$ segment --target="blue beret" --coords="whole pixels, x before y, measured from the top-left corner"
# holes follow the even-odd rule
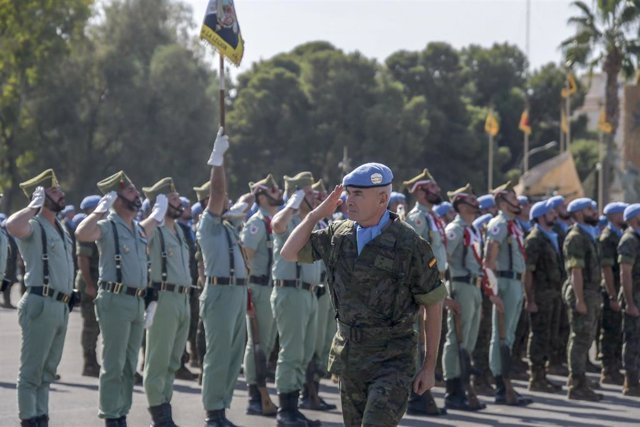
[[[489,213],[482,215],[473,221],[473,225],[477,228],[479,228],[483,225],[489,222],[493,217],[490,213]]]
[[[608,223],[608,219],[607,218],[605,215],[601,215],[599,218],[598,226],[603,227]]]
[[[406,196],[402,193],[396,192],[392,192],[389,201],[389,205],[400,202],[405,203],[406,203]]]
[[[89,195],[91,196],[87,196],[81,201],[80,208],[83,210],[92,209],[96,208],[101,198],[100,196],[96,195]]]
[[[640,214],[640,203],[636,203],[628,205],[625,209],[623,215],[624,221],[628,221]]]
[[[549,212],[552,208],[548,202],[549,201],[541,201],[534,203],[529,213],[529,219],[532,221],[544,215]]]
[[[434,211],[438,216],[443,217],[453,209],[453,205],[451,203],[447,202],[443,202],[438,205],[434,207]]]
[[[200,202],[197,202],[191,206],[192,215],[195,216],[201,214],[203,210]]]
[[[86,214],[82,213],[77,213],[72,219],[70,224],[73,230],[75,230],[81,221],[85,219],[87,216]]]
[[[619,202],[611,202],[605,206],[603,212],[606,216],[607,215],[619,213],[623,213],[625,209],[629,206],[627,203]]]
[[[388,167],[380,163],[366,163],[359,166],[343,178],[342,186],[346,187],[349,186],[359,188],[368,188],[385,186],[391,184],[393,180],[393,173]]]
[[[579,198],[574,200],[570,202],[567,208],[567,212],[570,213],[574,213],[593,206],[594,201],[589,198],[583,197],[584,198]]]
[[[529,204],[530,202],[528,197],[524,195],[521,195],[517,197],[520,206],[524,206]]]
[[[488,209],[496,206],[495,204],[495,200],[494,196],[490,194],[479,196],[477,200],[479,204],[480,209]]]
[[[62,209],[61,214],[63,216],[64,216],[70,213],[75,212],[75,207],[72,205],[67,205]]]
[[[548,199],[549,206],[554,209],[558,208],[559,207],[564,204],[565,200],[565,198],[559,194]]]
[[[187,198],[181,195],[180,200],[182,207],[186,209],[186,208],[190,206],[190,200]]]
[[[596,202],[593,200],[591,200],[591,205],[593,209],[597,210],[597,202]]]

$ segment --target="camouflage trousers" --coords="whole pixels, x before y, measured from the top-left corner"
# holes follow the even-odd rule
[[[559,307],[562,303],[560,291],[550,291],[540,292],[535,295],[535,300],[538,310],[536,313],[528,313],[529,317],[530,329],[527,346],[527,354],[529,361],[531,367],[536,367],[543,368],[546,362],[550,360],[552,347],[552,324],[554,313],[559,312]]]
[[[608,370],[618,370],[622,357],[622,338],[621,334],[622,328],[622,312],[616,312],[612,310],[609,305],[609,298],[607,293],[603,291],[601,320],[600,331],[600,352],[602,368]]]
[[[624,317],[624,342],[622,354],[625,368],[627,372],[640,372],[640,317],[632,317],[625,314]],[[640,292],[636,292],[634,295],[634,300],[636,305],[640,305]]]
[[[585,374],[588,357],[588,353],[594,341],[597,322],[601,304],[601,296],[599,292],[588,291],[584,290],[584,297],[587,310],[587,314],[580,314],[575,311],[575,300],[572,289],[569,286],[565,291],[565,301],[568,307],[570,331],[569,341],[567,350],[568,356],[568,367],[571,375],[578,376]]]
[[[489,351],[491,338],[492,322],[492,304],[488,297],[483,295],[481,311],[480,324],[475,348],[472,355],[474,368],[484,374],[489,374],[490,370],[489,365]]]
[[[100,330],[96,317],[94,305],[92,298],[85,294],[82,294],[81,305],[81,315],[83,319],[81,338],[81,344],[84,351],[95,351]]]
[[[568,315],[568,308],[566,304],[562,303],[556,306],[552,316],[551,327],[551,352],[550,363],[554,365],[559,365],[567,362],[567,345],[569,338],[570,329]]]
[[[397,426],[406,411],[415,371],[417,337],[413,334],[392,338],[383,335],[370,339],[364,339],[357,343],[343,336],[342,331],[335,335],[330,358],[330,371],[340,374],[340,389],[344,426],[349,427],[372,426],[388,427]]]

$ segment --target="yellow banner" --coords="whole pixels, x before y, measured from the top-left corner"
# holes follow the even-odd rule
[[[220,54],[228,59],[237,66],[240,66],[244,51],[244,41],[241,34],[233,0],[209,0],[203,24],[200,35],[201,39],[207,42],[217,49]]]
[[[573,74],[568,72],[567,77],[567,87],[563,88],[561,92],[561,97],[566,98],[576,93],[577,91],[577,86],[575,78]]]
[[[519,124],[519,128],[524,134],[529,135],[531,134],[532,130],[529,121],[529,115],[528,110],[524,110],[521,116]]]
[[[612,133],[613,129],[611,124],[608,121],[607,115],[604,107],[605,106],[601,107],[598,122],[598,127],[599,131],[603,133],[608,134]]]
[[[485,122],[485,126],[484,128],[486,133],[491,136],[494,137],[498,134],[499,130],[499,124],[493,112],[494,111],[489,111]]]

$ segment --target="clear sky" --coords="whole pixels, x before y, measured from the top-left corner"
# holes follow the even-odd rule
[[[381,61],[396,50],[419,50],[432,41],[445,41],[457,48],[473,44],[489,46],[496,42],[508,42],[517,45],[525,51],[527,0],[291,0],[234,0],[242,33],[246,43],[245,55],[239,71],[249,68],[251,63],[287,51],[304,42],[318,40],[326,40],[348,52],[357,51]],[[549,62],[559,63],[561,58],[558,47],[560,42],[572,34],[574,29],[566,24],[567,18],[575,13],[568,0],[531,0],[530,63],[534,69]],[[191,5],[199,28],[208,0],[184,0]]]

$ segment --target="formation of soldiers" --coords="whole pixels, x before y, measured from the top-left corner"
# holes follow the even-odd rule
[[[585,373],[595,369],[601,370],[600,383],[622,385],[623,395],[640,396],[640,204],[609,203],[599,219],[596,203],[584,197],[567,202],[560,194],[534,203],[507,183],[478,198],[470,185],[448,192],[446,202],[437,182],[427,169],[403,183],[405,193],[380,194],[389,210],[375,226],[360,226],[365,220],[342,221],[357,214],[358,189],[390,188],[393,174],[381,164],[368,164],[345,177],[343,194],[330,193],[307,171],[284,177],[284,192],[271,174],[249,185],[249,191],[232,206],[227,196],[224,156],[230,143],[220,130],[208,163],[211,167],[210,180],[195,189],[197,202],[193,205],[178,192],[171,176],[160,180],[140,192],[123,170],[96,183],[101,194],[84,197],[77,214],[68,206],[54,170],[50,169],[20,185],[30,204],[4,220],[0,240],[0,275],[5,293],[21,277],[25,291],[17,307],[23,336],[17,385],[18,413],[22,426],[48,426],[48,392],[61,359],[70,309],[79,305],[82,316],[83,375],[99,377],[99,416],[107,426],[126,426],[135,382],[142,380],[153,426],[175,427],[171,409],[174,378],[195,379],[184,363],[201,368],[202,399],[206,426],[234,426],[226,417],[238,376],[243,369],[249,396],[247,414],[274,417],[277,426],[300,427],[321,425],[299,410],[331,411],[337,409],[319,396],[320,378],[341,380],[344,421],[347,426],[366,425],[372,419],[393,426],[404,412],[432,417],[450,410],[483,410],[478,394],[493,396],[496,404],[523,406],[534,400],[515,392],[510,379],[528,377],[530,391],[562,393],[562,386],[547,379],[547,373],[567,375],[567,398],[592,401],[603,399]],[[376,398],[361,391],[365,384],[338,357],[350,340],[367,376],[383,375],[387,368],[374,358],[367,362],[372,347],[357,347],[360,340],[386,338],[379,354],[389,351],[388,336],[402,349],[408,342],[422,357],[389,364],[395,379],[407,377],[408,407],[402,393],[390,392],[399,384],[387,384]],[[447,289],[438,371],[446,389],[444,408],[439,408],[424,381],[409,394],[410,380],[423,374],[436,349],[424,344],[438,335],[440,318],[432,313]],[[398,258],[404,247],[387,243],[384,231],[401,219],[428,244],[428,258],[398,274]],[[357,284],[374,282],[385,275],[414,277],[413,301],[408,306],[398,299],[385,306],[395,289],[357,291]],[[391,337],[399,324],[379,329],[366,317],[400,309],[411,314],[412,338]],[[295,256],[280,254],[293,233],[306,228],[312,233],[311,246]],[[339,261],[328,254],[335,245],[356,263],[354,276],[347,280]],[[369,399],[397,400],[397,411],[371,412]],[[277,407],[266,390],[266,381],[274,380],[278,395]],[[595,340],[601,367],[595,367],[587,355]],[[357,235],[357,245],[342,243],[341,233]],[[141,347],[144,355],[142,376],[137,372]],[[345,293],[345,283],[356,288],[356,295]],[[96,354],[98,335],[102,340],[102,356]],[[401,226],[395,233],[412,241]],[[275,373],[269,358],[276,351]],[[407,203],[408,195],[416,202],[412,209]]]

